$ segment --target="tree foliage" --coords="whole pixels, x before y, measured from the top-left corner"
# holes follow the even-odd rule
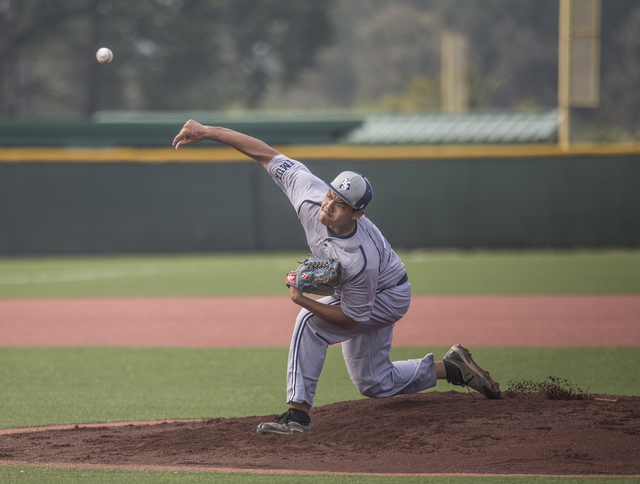
[[[0,0],[0,61],[3,103],[0,115],[14,113],[24,117],[89,114],[100,109],[225,109],[235,107],[347,108],[370,107],[405,110],[435,109],[439,106],[440,38],[446,29],[465,35],[469,38],[471,99],[473,108],[556,106],[557,102],[559,0],[235,0]],[[575,110],[577,116],[594,122],[632,127],[640,123],[640,5],[637,0],[606,0],[602,2],[601,106],[597,109]],[[95,51],[104,44],[114,50],[115,61],[106,67],[95,62]]]
[[[267,85],[273,82],[285,85],[294,82],[300,71],[313,63],[317,49],[329,41],[331,32],[328,16],[331,0],[174,0],[19,0],[3,0],[2,23],[4,34],[0,36],[0,61],[3,70],[4,114],[36,115],[48,111],[41,106],[51,106],[50,115],[82,113],[88,115],[99,109],[216,109],[234,106],[253,107],[260,103]],[[102,45],[114,51],[115,61],[109,65],[98,65],[94,53]]]
[[[508,108],[525,109],[556,106],[558,93],[558,54],[559,0],[388,0],[340,0],[333,11],[333,22],[336,27],[335,42],[320,53],[317,67],[294,88],[272,100],[273,104],[300,103],[303,99],[309,106],[360,107],[394,107],[402,111],[412,110],[419,105],[426,108],[424,95],[412,108],[407,108],[407,101],[415,95],[415,79],[428,80],[432,87],[440,83],[440,39],[445,30],[465,35],[469,39],[471,108]],[[615,126],[618,132],[612,139],[637,136],[633,133],[640,121],[640,7],[638,0],[603,0],[602,5],[601,34],[601,104],[597,109],[574,109],[576,121],[584,120],[592,126]],[[434,99],[430,107],[437,109],[440,100]]]

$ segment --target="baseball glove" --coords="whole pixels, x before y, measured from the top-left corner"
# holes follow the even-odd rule
[[[296,271],[289,272],[286,281],[286,286],[296,288],[302,292],[307,293],[325,296],[333,294],[334,290],[339,283],[341,272],[341,265],[339,261],[335,259],[328,259],[312,257],[304,260]]]

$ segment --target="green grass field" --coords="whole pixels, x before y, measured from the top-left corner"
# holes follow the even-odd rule
[[[62,424],[145,420],[235,417],[280,413],[284,410],[287,348],[215,349],[136,348],[0,348],[2,398],[0,428],[10,428]],[[636,348],[581,348],[559,349],[515,348],[473,348],[474,359],[490,369],[492,375],[505,389],[509,381],[545,381],[550,374],[565,379],[585,391],[621,395],[640,395],[640,377],[632,371],[620,371],[625,368],[637,368],[640,364],[640,351]],[[331,347],[329,351],[315,401],[316,406],[361,398],[349,379],[339,347]],[[448,348],[404,348],[393,348],[392,357],[397,360],[421,357],[430,352],[442,356]],[[451,391],[451,386],[440,382],[435,390]]]
[[[205,255],[164,255],[93,257],[30,257],[0,258],[0,298],[116,296],[156,296],[247,295],[285,295],[284,277],[306,253],[230,254]],[[415,294],[617,294],[640,293],[640,251],[605,251],[437,251],[411,251],[399,252],[406,265]],[[248,279],[247,274],[260,274],[258,279]]]
[[[618,477],[591,477],[583,478],[534,476],[504,477],[408,477],[354,476],[298,475],[263,475],[232,473],[226,474],[216,473],[213,478],[211,473],[204,472],[172,471],[151,471],[111,469],[59,469],[43,467],[7,466],[0,466],[0,483],[35,483],[39,484],[84,483],[119,484],[123,483],[156,484],[172,483],[189,484],[211,483],[224,484],[394,484],[529,484],[606,484],[628,484],[637,483],[639,479]]]
[[[186,471],[154,471],[111,469],[61,469],[32,466],[0,466],[0,483],[35,483],[39,484],[84,483],[119,484],[123,483],[152,484],[176,483],[185,484],[215,483],[220,484],[394,484],[416,484],[420,483],[441,484],[584,484],[626,484],[637,483],[639,479],[615,477],[562,478],[541,476],[485,477],[404,477],[313,475],[264,475],[233,473],[228,474]]]
[[[76,423],[263,415],[281,412],[284,406],[284,386],[287,349],[67,348],[13,348],[0,346],[0,428]],[[0,298],[269,294],[284,294],[284,275],[303,254],[242,254],[150,256],[0,258]],[[402,253],[415,294],[640,294],[640,251],[418,252]],[[544,380],[550,374],[567,379],[587,392],[640,396],[640,378],[634,370],[640,363],[640,348],[476,348],[473,355],[501,384],[525,379]],[[518,483],[559,482],[605,482],[598,478],[511,477],[507,478],[367,478],[348,476],[278,476],[164,471],[160,472],[107,469],[59,469],[31,466],[0,466],[0,482],[201,482],[205,481],[265,483],[278,482],[434,482],[438,484],[478,482]],[[361,398],[349,380],[339,348],[330,348],[318,389],[316,405]],[[430,351],[440,356],[447,348],[393,348],[394,359],[416,358]],[[253,272],[260,274],[260,285],[245,275]],[[607,482],[640,482],[636,479],[607,479]]]

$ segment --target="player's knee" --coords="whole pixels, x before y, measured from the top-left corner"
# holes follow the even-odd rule
[[[359,380],[361,381],[354,382],[355,385],[360,394],[367,397],[373,398],[377,397],[380,393],[381,388],[378,382],[363,380]]]
[[[377,392],[376,392],[371,389],[367,389],[367,390],[360,391],[360,394],[367,397],[372,398],[376,398],[377,396]]]

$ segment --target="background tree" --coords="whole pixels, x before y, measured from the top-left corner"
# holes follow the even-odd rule
[[[473,108],[511,108],[552,107],[557,104],[558,22],[559,0],[314,0],[83,0],[0,0],[0,79],[2,83],[0,115],[18,115],[25,118],[89,115],[97,110],[143,109],[148,110],[256,108],[373,108],[403,112],[439,108],[440,60],[440,41],[443,30],[453,30],[469,37],[471,98]],[[575,127],[602,139],[624,139],[640,135],[640,47],[640,7],[637,0],[607,0],[602,2],[602,42],[601,105],[597,109],[575,109]],[[115,52],[115,61],[106,67],[95,62],[95,50],[104,44]]]
[[[0,0],[0,11],[3,15],[3,34],[0,44],[3,90],[2,114],[32,116],[89,115],[99,109],[220,109],[234,106],[253,107],[258,106],[268,83],[291,84],[301,70],[313,64],[316,50],[330,39],[331,30],[328,15],[331,0],[308,2],[300,0],[103,0]],[[95,52],[101,46],[108,46],[114,51],[115,61],[103,67],[95,61]]]
[[[525,109],[557,106],[559,0],[371,0],[339,0],[332,11],[336,41],[320,50],[315,68],[304,74],[293,88],[283,91],[271,89],[268,101],[273,106],[335,107],[392,109],[398,111],[414,111],[405,101],[415,96],[416,78],[435,96],[440,80],[440,35],[445,28],[469,37],[471,98],[473,108],[506,108]],[[606,140],[622,140],[640,137],[640,18],[640,6],[637,0],[604,0],[602,4],[602,29],[601,104],[597,109],[574,109],[574,135]],[[429,109],[422,94],[413,106]],[[437,108],[440,102],[437,98],[430,106]]]

